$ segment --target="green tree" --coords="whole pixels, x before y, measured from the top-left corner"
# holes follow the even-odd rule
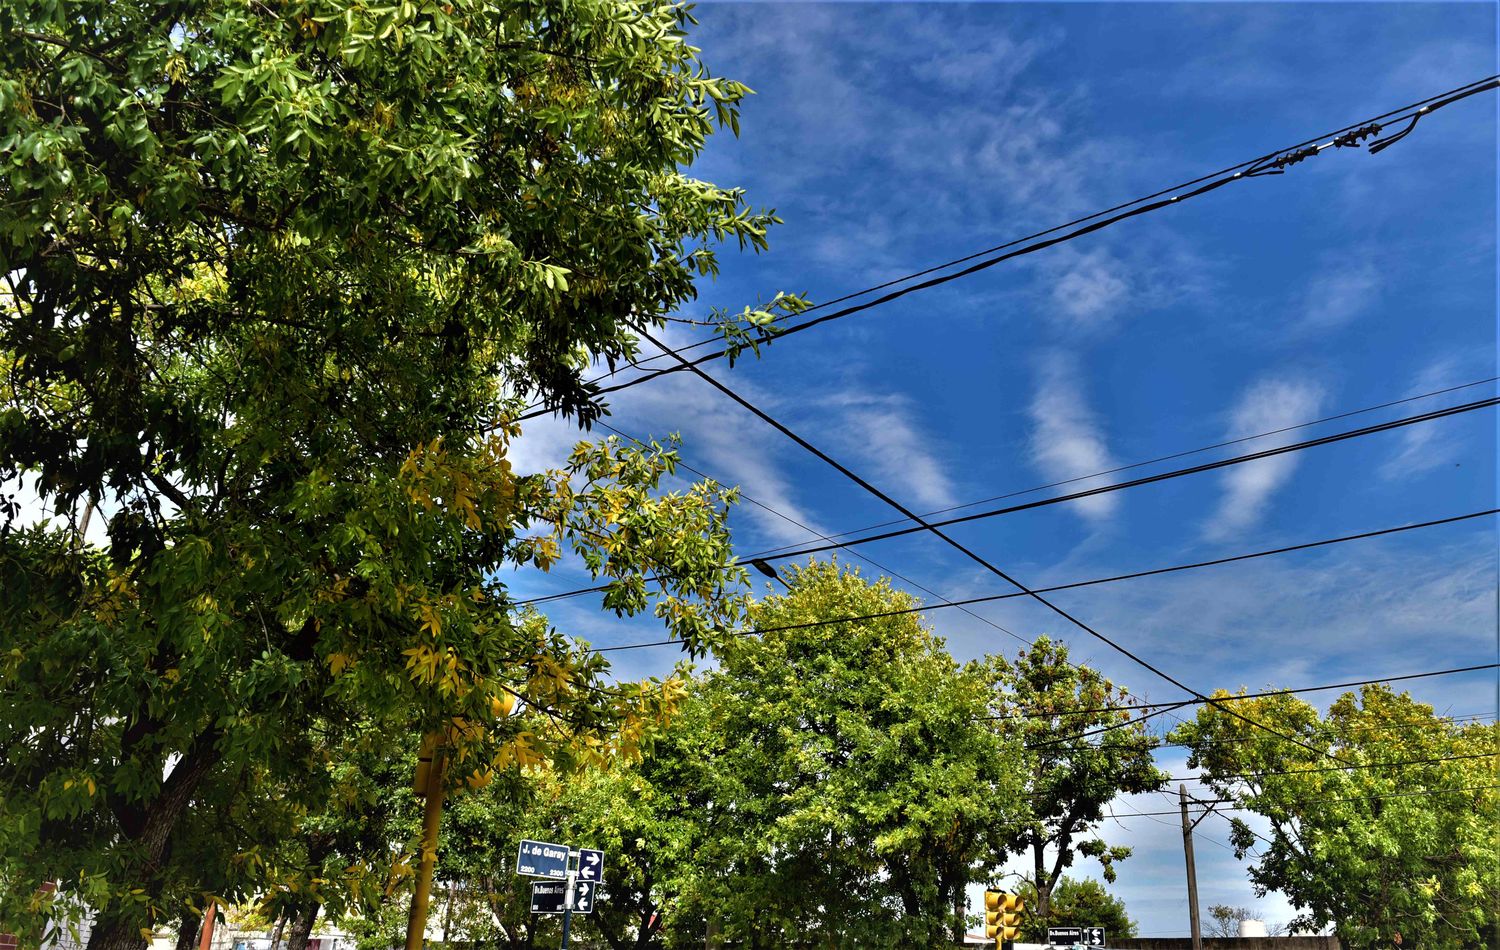
[[[1137,924],[1128,915],[1123,901],[1112,895],[1097,881],[1090,879],[1076,879],[1065,876],[1057,881],[1050,896],[1050,914],[1045,920],[1038,914],[1023,914],[1020,935],[1023,941],[1046,942],[1048,927],[1068,926],[1104,928],[1108,939],[1137,937]],[[1018,891],[1029,908],[1039,899],[1035,887],[1028,881]]]
[[[1128,847],[1109,845],[1095,834],[1110,801],[1118,794],[1147,792],[1163,788],[1168,777],[1154,766],[1155,740],[1123,705],[1128,693],[1091,668],[1070,664],[1066,644],[1038,637],[1030,651],[1022,651],[1013,664],[997,656],[991,663],[1000,692],[998,700],[1008,731],[1026,742],[1026,789],[1031,799],[1032,817],[1015,835],[1014,845],[1032,856],[1031,883],[1037,898],[1027,919],[1038,921],[1043,931],[1050,921],[1052,893],[1078,854],[1100,861],[1106,882],[1116,879],[1115,863],[1131,855]]]
[[[506,421],[528,399],[589,422],[602,411],[581,373],[634,354],[633,322],[659,326],[714,269],[713,242],[761,247],[772,216],[746,208],[742,195],[682,173],[718,124],[734,125],[744,87],[709,75],[686,40],[686,7],[659,0],[242,3],[231,0],[18,0],[0,5],[0,302],[0,483],[10,486],[0,527],[0,754],[0,929],[24,929],[38,917],[33,885],[56,879],[61,906],[94,908],[91,950],[125,950],[158,920],[177,920],[180,897],[225,883],[185,845],[201,817],[247,791],[240,775],[315,809],[323,781],[298,781],[312,755],[357,728],[374,728],[392,745],[461,722],[455,777],[549,760],[564,766],[633,753],[677,695],[672,682],[603,687],[604,662],[510,604],[497,569],[510,564],[546,569],[570,547],[607,586],[604,605],[622,613],[651,609],[696,652],[734,623],[743,571],[732,565],[724,519],[732,494],[707,484],[669,495],[657,488],[676,460],[666,448],[581,447],[562,471],[534,476],[510,470]],[[17,529],[23,476],[63,523]],[[733,343],[799,301],[779,297],[770,308],[722,318]],[[550,713],[542,726],[493,714],[514,696]],[[89,522],[106,524],[107,546],[84,543]]]
[[[1495,751],[1500,745],[1500,728],[1490,723],[1459,726],[1434,714],[1432,708],[1379,684],[1339,697],[1326,716],[1291,694],[1234,700],[1234,710],[1281,732],[1294,734],[1324,754],[1317,754],[1255,728],[1213,706],[1202,706],[1195,720],[1174,729],[1173,738],[1190,746],[1189,766],[1202,769],[1215,792],[1270,821],[1269,841],[1258,837],[1237,818],[1232,839],[1238,855],[1257,854],[1248,874],[1259,895],[1274,890],[1284,894],[1300,913],[1291,925],[1299,929],[1332,926],[1345,945],[1354,948],[1401,946],[1444,949],[1487,945],[1500,931],[1500,838],[1500,798],[1494,787]]]
[[[694,893],[698,915],[719,915],[725,936],[756,946],[930,946],[948,941],[963,922],[959,909],[967,883],[987,879],[1003,860],[1005,837],[1026,816],[1019,775],[1009,764],[1019,755],[1016,739],[1002,736],[987,715],[988,690],[979,669],[959,667],[912,612],[853,622],[829,622],[832,618],[907,611],[917,604],[883,579],[873,583],[835,564],[815,563],[783,572],[789,593],[759,600],[750,610],[750,622],[765,634],[725,648],[719,669],[706,674],[702,693],[715,746],[713,787],[707,817],[712,829],[699,853],[704,872]]]

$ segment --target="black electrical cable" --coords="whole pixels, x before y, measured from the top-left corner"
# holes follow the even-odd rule
[[[1333,690],[1369,685],[1380,685],[1417,679],[1485,671],[1500,668],[1500,662],[1457,668],[1307,687],[1278,689],[1230,696],[1229,700],[1257,699],[1284,695]],[[1074,710],[1064,713],[1068,715],[1161,707],[1175,707],[1197,704],[1176,702],[1172,703],[1155,703],[1140,705],[1121,705]],[[986,719],[1001,720],[1016,718],[1044,718],[1031,715],[995,715]]]
[[[1032,599],[1078,628],[1179,689],[1223,709],[1225,713],[1310,751],[1339,760],[1337,756],[1316,749],[1293,736],[1281,732],[1225,707],[1188,686],[1178,679],[1025,586],[1008,574],[935,526],[926,525],[928,531],[998,577],[1023,591]],[[812,444],[785,425],[667,347],[638,325],[635,330],[660,349],[670,353],[693,373],[874,496],[915,522],[927,525],[920,516]]]
[[[1288,445],[1109,485],[931,523],[939,527],[1024,511],[1175,478],[1359,437],[1499,404],[1500,397],[1473,402]],[[1346,413],[1265,433],[1110,470],[922,514],[925,519],[934,515],[1099,476],[1258,438],[1395,405],[1404,402],[1493,382],[1495,377]],[[918,526],[842,541],[836,539],[887,525],[904,523],[910,519],[898,519],[828,537],[824,545],[798,548],[787,544],[746,557],[745,562],[789,559],[835,550],[851,550],[854,546],[920,532],[925,529]],[[518,601],[515,606],[535,605],[606,590],[609,585],[596,585]]]
[[[1050,593],[1208,567],[1283,554],[1465,521],[1500,513],[1497,508],[1421,522],[1402,525],[1242,554],[1037,588],[1035,593]],[[794,630],[879,619],[952,607],[962,607],[1028,596],[1025,592],[1016,591],[952,601],[945,604],[916,606],[863,615],[831,618],[737,632],[735,636],[747,637]],[[602,653],[681,644],[678,640],[667,639],[597,648],[593,652]]]
[[[1500,789],[1500,784],[1462,786],[1446,789],[1346,797],[1303,799],[1288,803],[1294,805],[1333,803],[1349,803],[1372,800],[1436,797],[1467,792]],[[1190,805],[1208,805],[1231,810],[1254,811],[1251,806],[1237,803],[1237,799],[1221,799],[1208,800],[1192,799]],[[1180,810],[1175,809],[1170,811],[1152,812],[1128,812],[1125,817],[1180,816]],[[1215,809],[1211,808],[1200,808],[1194,813],[1201,814]]]
[[[795,316],[859,297],[930,274],[1088,222],[1094,222],[1075,231],[990,258],[956,272],[917,283],[866,302],[829,313],[781,331],[773,340],[898,299],[908,294],[968,276],[1006,260],[1069,241],[1118,222],[1195,197],[1241,179],[1256,176],[1280,158],[1287,159],[1324,139],[1330,140],[1311,151],[1313,155],[1328,147],[1358,144],[1340,140],[1349,132],[1364,132],[1386,120],[1397,121],[1418,109],[1415,119],[1470,96],[1500,88],[1500,76],[1491,76],[1337,130],[1156,192],[1111,208],[987,249],[806,308]],[[626,389],[655,378],[738,352],[738,348],[726,346],[709,354],[611,386],[597,389],[593,395],[600,396]],[[550,413],[547,408],[534,408],[517,419],[522,421]],[[639,367],[668,355],[664,352],[630,364]],[[684,351],[716,342],[716,337],[685,345]],[[1371,143],[1375,152],[1394,141],[1395,136],[1382,143]],[[613,371],[590,381],[589,385],[614,375]],[[1190,187],[1194,190],[1155,200]]]
[[[1456,385],[1366,407],[1341,412],[1318,419],[1266,431],[1107,469],[1001,494],[923,513],[926,518],[963,509],[1092,479],[1264,438],[1430,398],[1500,381],[1500,375],[1484,379]],[[894,519],[830,535],[825,540],[832,540],[903,523],[903,519]],[[764,557],[796,546],[787,543],[755,556]]]
[[[1500,404],[1500,396],[1488,398],[1286,445],[1129,480],[981,512],[931,522],[915,518],[918,523],[912,526],[825,545],[754,555],[758,560],[796,558],[904,536],[930,530],[1073,501],[1210,471],[1348,440],[1490,407]]]

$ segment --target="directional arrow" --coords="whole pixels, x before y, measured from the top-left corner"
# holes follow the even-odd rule
[[[590,881],[598,883],[603,881],[604,863],[604,853],[598,850],[580,849],[578,876],[580,881]]]
[[[594,885],[586,882],[579,882],[577,885],[576,896],[573,909],[580,913],[591,913],[592,907]]]

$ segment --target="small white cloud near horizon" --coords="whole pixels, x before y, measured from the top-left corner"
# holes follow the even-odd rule
[[[1210,540],[1223,540],[1255,523],[1262,517],[1274,493],[1290,479],[1299,464],[1297,454],[1287,454],[1233,466],[1223,477],[1223,495],[1218,510],[1205,527],[1204,534]],[[1272,377],[1259,380],[1243,393],[1232,414],[1226,437],[1236,438],[1304,423],[1316,417],[1326,395],[1322,387],[1311,381]],[[1272,442],[1257,443],[1257,448],[1284,444],[1291,438],[1289,434]]]
[[[1080,371],[1074,358],[1055,352],[1043,358],[1038,365],[1037,384],[1027,411],[1031,422],[1030,455],[1033,462],[1046,478],[1057,482],[1113,468],[1118,464],[1110,452],[1097,416],[1087,404]],[[1086,520],[1099,521],[1113,514],[1117,506],[1115,494],[1103,494],[1072,502],[1069,507]]]

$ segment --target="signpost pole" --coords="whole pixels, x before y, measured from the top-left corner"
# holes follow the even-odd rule
[[[561,950],[568,950],[569,946],[571,920],[576,896],[576,872],[570,868],[568,872],[564,905]]]

